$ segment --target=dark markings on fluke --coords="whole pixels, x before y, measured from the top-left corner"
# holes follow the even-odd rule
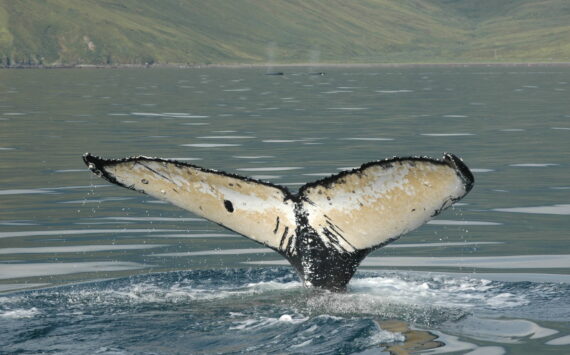
[[[82,158],[91,171],[110,182],[172,203],[275,250],[288,260],[295,269],[305,285],[336,291],[343,291],[363,259],[372,251],[394,241],[404,234],[420,226],[466,195],[473,188],[474,176],[461,159],[452,154],[445,153],[442,159],[423,157],[395,157],[367,163],[358,168],[305,184],[295,195],[285,187],[250,178],[195,166],[184,162],[159,158],[140,156],[121,159],[105,159],[86,153]]]

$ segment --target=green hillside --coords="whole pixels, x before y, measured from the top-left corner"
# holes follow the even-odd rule
[[[205,64],[260,63],[304,63],[319,62],[342,63],[504,61],[570,61],[570,2],[565,0],[339,0],[59,0],[0,0],[0,65],[9,66],[19,65],[134,64],[157,63]]]

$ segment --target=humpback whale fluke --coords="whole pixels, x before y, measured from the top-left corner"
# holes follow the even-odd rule
[[[454,154],[445,154],[441,160],[424,157],[392,158],[367,163],[358,168],[303,185],[295,195],[285,187],[237,175],[199,167],[184,162],[142,156],[113,160],[107,160],[87,153],[82,157],[91,171],[110,182],[166,201],[219,224],[278,252],[290,262],[306,285],[337,291],[344,290],[360,263],[368,253],[397,239],[402,235],[417,228],[466,195],[473,188],[474,178],[468,167]]]

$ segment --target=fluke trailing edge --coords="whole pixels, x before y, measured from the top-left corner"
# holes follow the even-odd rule
[[[397,239],[402,235],[417,228],[466,195],[473,188],[474,178],[467,166],[458,157],[446,153],[441,160],[424,157],[393,158],[367,163],[356,169],[303,185],[296,194],[292,194],[287,188],[254,179],[203,168],[177,161],[140,156],[116,160],[108,160],[86,153],[83,158],[91,171],[112,183],[164,200],[214,222],[277,251],[290,262],[306,285],[337,291],[344,290],[360,263],[368,253]]]

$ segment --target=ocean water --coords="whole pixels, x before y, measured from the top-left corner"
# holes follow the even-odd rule
[[[420,68],[279,68],[285,75],[268,77],[262,69],[0,70],[0,353],[108,354],[313,353],[380,354],[401,351],[426,353],[513,354],[570,354],[570,69],[566,67],[512,67]],[[366,257],[346,293],[337,294],[304,288],[286,262],[276,253],[208,221],[147,196],[113,186],[88,172],[80,158],[86,151],[109,158],[136,155],[160,156],[281,184],[293,191],[308,182],[385,157],[424,155],[439,157],[446,151],[461,156],[475,174],[475,187],[466,198],[426,225]],[[326,75],[309,75],[324,70]]]

